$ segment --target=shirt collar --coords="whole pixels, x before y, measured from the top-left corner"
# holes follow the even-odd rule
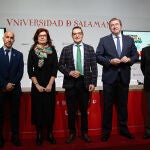
[[[83,46],[83,43],[82,42],[78,44],[76,43],[74,43],[74,46],[78,45]]]
[[[119,38],[122,38],[122,34],[121,33],[117,35]],[[113,39],[117,38],[116,37],[116,35],[112,34]]]
[[[4,51],[7,49],[7,50],[12,51],[12,48],[9,49],[5,47],[3,46]]]

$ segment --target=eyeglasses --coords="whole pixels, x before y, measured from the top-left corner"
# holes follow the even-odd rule
[[[38,35],[39,38],[43,37],[47,37],[47,35],[45,34],[43,35]]]
[[[78,35],[82,35],[84,33],[81,32],[77,32],[79,33],[72,33],[73,36]]]
[[[118,23],[114,23],[116,24],[110,24],[110,27],[117,27],[121,25]]]

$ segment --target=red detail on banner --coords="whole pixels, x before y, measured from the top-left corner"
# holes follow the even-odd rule
[[[101,129],[102,118],[101,115],[102,113],[101,112],[102,108],[101,110],[100,99],[100,93],[98,92],[94,92],[91,94],[90,103],[89,101],[88,116],[88,134],[91,135],[100,135]]]
[[[65,94],[63,93],[58,93],[56,96],[56,104],[55,115],[54,130],[54,135],[57,137],[67,137],[68,133],[68,117],[67,110],[66,101]]]

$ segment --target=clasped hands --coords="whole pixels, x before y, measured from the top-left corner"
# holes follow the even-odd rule
[[[81,75],[79,71],[75,70],[71,71],[70,70],[69,76],[71,76],[75,78],[77,78]]]
[[[81,75],[79,71],[75,70],[71,71],[70,70],[69,76],[71,76],[75,78],[77,78]],[[90,84],[88,90],[90,91],[88,92],[94,91],[95,87],[93,84]]]
[[[120,58],[122,59],[114,58],[110,60],[110,64],[117,66],[118,65],[121,63],[126,63],[131,62],[131,59],[125,56],[124,57]]]
[[[52,86],[53,85],[49,84],[45,87],[42,86],[38,84],[36,84],[36,88],[37,88],[39,92],[51,92]]]

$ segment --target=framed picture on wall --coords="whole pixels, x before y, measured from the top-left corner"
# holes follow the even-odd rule
[[[0,47],[4,46],[3,45],[3,39],[2,39],[6,30],[6,28],[0,28]]]
[[[141,56],[142,47],[143,48],[149,46],[150,46],[150,31],[134,31],[124,30],[123,33],[124,35],[128,35],[132,37],[134,40],[135,45],[137,48],[139,56],[139,59],[141,59],[140,55]]]

